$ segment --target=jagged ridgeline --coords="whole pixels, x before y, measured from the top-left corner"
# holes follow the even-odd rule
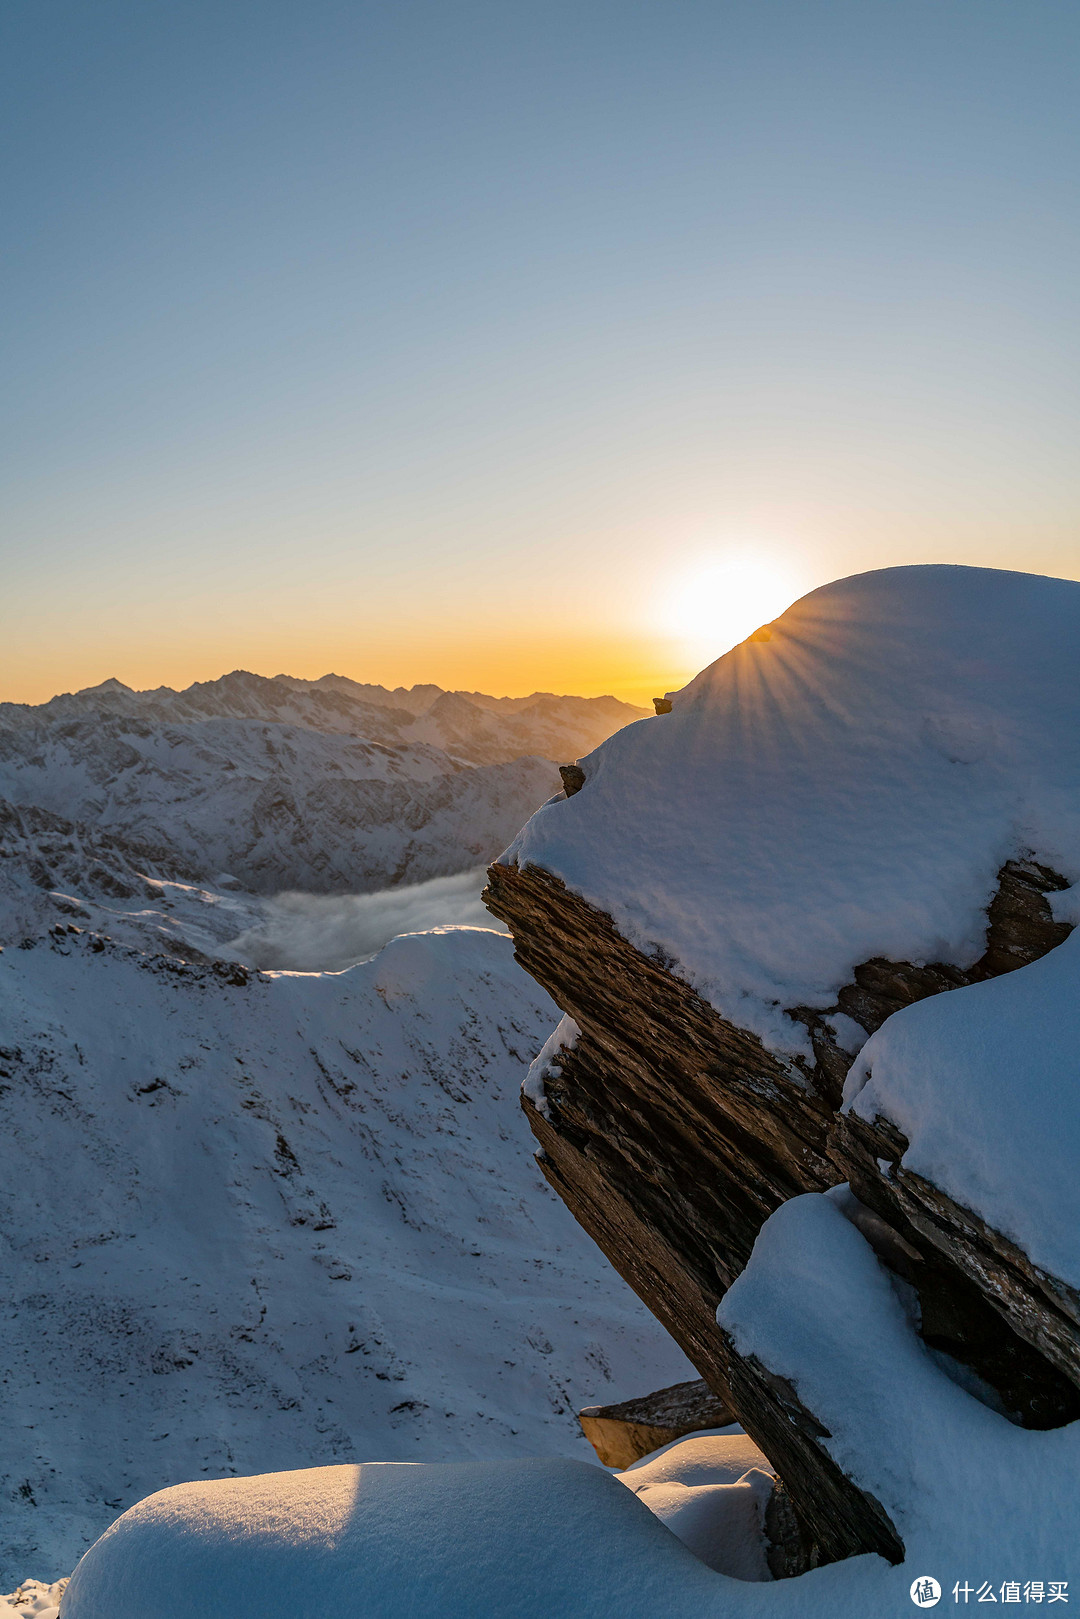
[[[824,1284],[806,1293],[812,1267],[847,1266],[834,1294],[857,1314],[863,1247],[946,1374],[995,1414],[1003,1431],[1056,1428],[1080,1415],[1080,1091],[1074,1071],[1080,1036],[1080,936],[1070,941],[1080,869],[1080,583],[960,567],[911,567],[861,575],[817,590],[578,763],[566,795],[541,808],[490,872],[487,904],[512,930],[518,957],[568,1015],[523,1097],[548,1180],[761,1446],[784,1481],[801,1541],[793,1569],[869,1550],[900,1560],[923,1498],[895,1429],[904,1380],[872,1358],[851,1362],[848,1405],[830,1406],[821,1345]],[[797,1255],[803,1265],[766,1306],[769,1280]],[[845,1411],[859,1409],[860,1438],[844,1440]]]
[[[431,685],[389,690],[331,675],[312,681],[239,672],[183,690],[134,691],[115,680],[35,706],[0,702],[0,853],[14,855],[39,889],[64,888],[116,896],[140,894],[139,874],[168,879],[211,881],[224,872],[254,894],[293,888],[319,893],[360,891],[447,875],[488,860],[559,783],[554,760],[595,745],[642,712],[609,696],[590,699],[541,693],[518,699],[445,691]]]

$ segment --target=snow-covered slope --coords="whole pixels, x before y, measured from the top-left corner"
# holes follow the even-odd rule
[[[849,578],[813,592],[674,695],[672,712],[631,724],[582,761],[586,785],[571,798],[548,804],[534,816],[502,859],[541,865],[614,919],[622,934],[645,951],[658,950],[716,1009],[781,1052],[809,1051],[803,1032],[781,1009],[830,1006],[856,965],[880,956],[892,961],[973,963],[984,949],[985,911],[1003,861],[1027,850],[1073,882],[1080,877],[1080,582],[962,567],[895,568]]]
[[[639,1498],[602,1470],[564,1460],[410,1468],[333,1468],[174,1490],[140,1505],[95,1546],[75,1573],[65,1598],[65,1619],[203,1619],[209,1610],[229,1619],[291,1619],[296,1612],[332,1613],[339,1619],[406,1619],[435,1612],[443,1619],[770,1619],[862,1619],[940,1605],[942,1613],[982,1602],[1045,1608],[1075,1600],[1080,1564],[1076,1532],[1080,1503],[1080,1424],[1044,1433],[1019,1429],[954,1382],[917,1335],[905,1298],[845,1213],[844,1192],[794,1198],[767,1221],[749,1267],[725,1298],[720,1317],[744,1349],[789,1384],[820,1421],[823,1440],[840,1466],[880,1500],[902,1530],[907,1556],[894,1566],[876,1554],[849,1558],[788,1579],[759,1583],[713,1571],[661,1527]],[[746,1537],[728,1487],[728,1546]]]
[[[0,790],[17,806],[35,806],[108,832],[118,839],[168,849],[173,859],[208,879],[227,872],[253,891],[268,892],[290,887],[314,891],[363,890],[450,873],[481,862],[559,779],[551,763],[534,757],[485,767],[458,766],[434,747],[395,748],[283,723],[217,717],[170,726],[103,716],[0,737]]]
[[[3,1551],[0,1587],[67,1572],[87,1543],[129,1503],[169,1482],[343,1460],[590,1454],[573,1419],[578,1405],[683,1378],[687,1364],[540,1180],[514,1092],[558,1014],[513,960],[509,940],[485,929],[451,929],[397,938],[370,962],[340,974],[252,976],[235,967],[187,965],[119,946],[87,932],[64,932],[0,954],[0,1138],[4,1195],[0,1211],[3,1336]]]
[[[556,698],[539,694],[507,712],[437,688],[412,688],[413,706],[392,706],[397,695],[332,677],[310,682],[237,673],[182,691],[135,692],[115,681],[35,707],[0,703],[0,797],[19,809],[37,809],[158,854],[155,876],[196,876],[205,883],[226,872],[259,894],[290,888],[319,892],[364,891],[451,874],[488,861],[559,782],[553,763],[589,748],[640,711],[610,699]]]

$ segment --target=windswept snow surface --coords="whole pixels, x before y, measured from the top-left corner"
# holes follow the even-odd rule
[[[1080,878],[1080,583],[967,567],[919,566],[863,574],[819,589],[798,602],[771,626],[771,639],[749,640],[716,661],[675,697],[673,711],[624,728],[584,760],[585,788],[538,810],[501,859],[542,865],[615,919],[620,931],[643,950],[657,949],[720,1011],[782,1052],[808,1051],[802,1032],[781,1010],[799,1005],[827,1007],[858,964],[872,958],[971,965],[984,949],[985,913],[999,868],[1008,857],[1030,850],[1073,882]]]
[[[508,938],[468,927],[399,937],[368,962],[341,974],[245,976],[237,967],[188,965],[71,931],[0,954],[0,1292],[4,1347],[0,1588],[68,1573],[83,1550],[121,1510],[159,1487],[185,1480],[349,1461],[592,1454],[574,1420],[579,1405],[644,1391],[692,1375],[680,1353],[542,1181],[516,1094],[526,1067],[559,1013],[514,960]]]
[[[1019,1245],[1037,1266],[1080,1289],[1080,934],[1078,930],[1048,955],[1008,975],[931,998],[898,1012],[867,1042],[848,1076],[845,1106],[871,1122],[880,1114],[897,1124],[911,1143],[902,1161]]]
[[[859,1619],[914,1611],[909,1590],[926,1575],[942,1586],[942,1612],[984,1600],[1025,1602],[1025,1588],[1037,1581],[1046,1605],[1056,1582],[1075,1601],[1080,1565],[1080,1425],[1048,1432],[1020,1430],[952,1382],[922,1343],[890,1278],[843,1211],[844,1191],[794,1199],[766,1222],[748,1268],[721,1304],[720,1319],[741,1346],[786,1378],[829,1430],[824,1442],[839,1464],[880,1501],[905,1539],[907,1559],[895,1567],[870,1554],[777,1582],[752,1583],[712,1571],[665,1529],[619,1478],[570,1460],[545,1460],[436,1466],[339,1468],[185,1487],[153,1497],[122,1518],[86,1556],[67,1589],[63,1619],[287,1619],[325,1613],[347,1619],[614,1619]],[[690,1488],[694,1469],[680,1468]]]

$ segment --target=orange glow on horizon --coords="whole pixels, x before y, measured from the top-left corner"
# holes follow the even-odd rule
[[[579,631],[561,636],[531,636],[509,644],[500,640],[419,638],[404,635],[393,644],[364,645],[349,637],[267,636],[265,640],[239,635],[234,646],[226,636],[214,636],[214,646],[199,646],[187,641],[129,644],[123,656],[43,645],[15,660],[0,662],[0,701],[39,704],[60,693],[82,690],[112,677],[139,691],[166,685],[178,689],[241,669],[269,677],[280,673],[311,680],[332,672],[359,682],[393,687],[434,684],[448,690],[479,691],[495,696],[524,696],[536,691],[585,696],[611,695],[651,711],[651,698],[686,684],[699,670],[687,662],[686,646],[667,639],[635,642],[631,637],[598,636],[591,638]]]

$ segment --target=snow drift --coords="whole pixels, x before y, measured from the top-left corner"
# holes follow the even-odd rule
[[[950,1608],[978,1599],[1022,1603],[1025,1588],[1044,1603],[1053,1591],[1077,1589],[1076,1524],[1080,1516],[1080,1425],[1053,1433],[1024,1433],[955,1384],[920,1341],[894,1284],[843,1212],[843,1200],[827,1195],[796,1198],[768,1221],[747,1271],[727,1296],[721,1317],[744,1349],[789,1379],[830,1426],[826,1441],[840,1464],[883,1499],[904,1533],[908,1559],[897,1567],[867,1555],[774,1583],[752,1583],[711,1570],[660,1523],[628,1489],[599,1469],[559,1460],[442,1466],[338,1468],[176,1488],[147,1500],[119,1520],[85,1557],[67,1589],[63,1619],[204,1619],[209,1605],[226,1619],[292,1619],[296,1613],[332,1612],[341,1619],[399,1619],[431,1612],[452,1619],[611,1619],[717,1619],[832,1619],[912,1611],[911,1588],[927,1575],[937,1581]],[[662,1457],[640,1469],[663,1475]]]

